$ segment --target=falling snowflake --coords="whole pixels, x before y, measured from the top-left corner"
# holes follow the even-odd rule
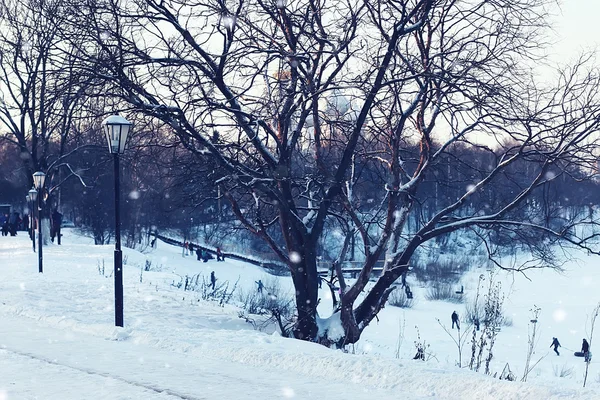
[[[229,16],[224,16],[222,19],[223,25],[224,25],[226,29],[231,30],[235,26],[236,20],[234,16],[231,16],[227,15]]]
[[[290,252],[289,256],[292,263],[300,263],[302,259],[301,255],[297,252]]]
[[[285,7],[286,3],[286,1],[284,0],[277,0],[277,8],[281,9]]]
[[[21,45],[21,50],[25,53],[27,53],[31,51],[32,49],[32,45],[30,42],[26,41],[24,41]]]
[[[563,310],[565,309],[558,309],[554,311],[553,315],[553,319],[557,322],[561,322],[565,320],[567,313]]]
[[[550,171],[548,171],[547,173],[546,171],[545,177],[547,180],[551,180],[555,178],[556,174],[554,172]]]
[[[100,39],[103,41],[105,41],[109,39],[110,37],[110,33],[107,31],[102,31],[100,34]]]
[[[133,200],[136,200],[140,198],[140,192],[136,190],[134,190],[129,193],[129,198]]]
[[[466,187],[468,193],[471,193],[475,191],[476,189],[476,185],[472,184],[471,184],[467,186],[467,189]]]
[[[285,398],[291,398],[295,397],[295,393],[293,389],[289,387],[285,387],[283,388],[282,389],[282,393]]]

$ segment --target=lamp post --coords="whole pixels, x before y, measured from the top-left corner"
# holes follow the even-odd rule
[[[31,212],[30,213],[30,227],[29,232],[32,243],[33,250],[35,253],[35,203],[37,199],[37,191],[33,186],[28,193],[28,197],[30,202],[29,204]]]
[[[122,259],[120,229],[120,183],[119,154],[123,154],[128,134],[131,128],[132,124],[124,118],[118,115],[113,115],[106,118],[102,123],[108,143],[109,153],[113,154],[114,160],[115,200],[115,239],[114,262],[115,309],[115,326],[123,327],[123,289],[122,266]]]
[[[38,171],[33,174],[34,185],[37,190],[38,220],[38,249],[39,269],[39,273],[43,273],[43,266],[42,231],[42,215],[43,193],[44,185],[46,176],[44,172]]]

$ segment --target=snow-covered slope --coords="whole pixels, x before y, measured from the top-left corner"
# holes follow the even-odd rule
[[[365,330],[364,340],[354,347],[355,354],[347,354],[317,345],[255,331],[238,316],[239,309],[231,304],[221,307],[213,302],[199,301],[198,294],[186,292],[171,285],[182,277],[202,273],[206,278],[213,270],[220,282],[227,280],[245,290],[255,290],[257,279],[267,279],[260,268],[234,261],[201,263],[190,257],[182,257],[180,249],[160,243],[146,254],[124,249],[128,264],[124,267],[125,328],[114,328],[112,264],[112,246],[93,246],[90,241],[67,230],[62,246],[50,245],[44,249],[44,275],[37,272],[37,254],[33,253],[27,236],[22,232],[16,237],[0,237],[0,346],[0,399],[250,399],[321,398],[368,399],[554,399],[600,399],[598,360],[592,361],[586,390],[581,388],[584,362],[564,349],[560,357],[548,354],[532,372],[527,383],[507,382],[455,367],[456,347],[437,323],[436,317],[448,322],[453,308],[461,314],[462,306],[424,300],[425,288],[413,287],[418,302],[413,309],[402,310],[391,307],[384,309],[378,321]],[[600,299],[595,283],[600,277],[591,264],[599,262],[590,258],[580,267],[575,261],[568,264],[570,270],[564,276],[548,271],[535,271],[530,282],[520,276],[505,278],[506,310],[515,323],[500,332],[491,371],[499,372],[506,363],[520,376],[525,359],[529,310],[535,304],[542,308],[540,319],[541,334],[535,360],[548,352],[551,336],[558,336],[563,345],[576,350],[585,332],[585,316]],[[416,326],[436,357],[426,362],[413,361]],[[573,376],[566,378],[554,377],[553,366],[573,365]],[[475,271],[464,279],[466,295],[472,293],[479,271]],[[394,358],[400,331],[399,320],[404,326],[399,359]],[[320,313],[325,317],[330,307],[323,289]],[[291,290],[290,278],[279,278],[284,289]],[[147,261],[158,271],[140,271]]]

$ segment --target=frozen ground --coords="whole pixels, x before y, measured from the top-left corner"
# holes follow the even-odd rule
[[[577,350],[586,331],[586,316],[600,299],[598,260],[581,255],[582,260],[571,259],[563,276],[551,271],[536,271],[530,275],[531,283],[521,276],[503,276],[506,311],[513,319],[513,326],[501,329],[491,370],[499,373],[507,362],[520,379],[525,361],[529,310],[535,304],[540,307],[540,340],[533,361],[543,357],[525,383],[502,381],[455,367],[457,349],[435,318],[448,322],[453,308],[461,314],[464,306],[424,300],[425,289],[412,285],[418,302],[412,309],[403,310],[388,306],[353,350],[355,354],[346,354],[316,345],[257,331],[239,318],[236,305],[221,307],[212,302],[198,301],[198,295],[170,286],[182,276],[202,273],[206,278],[213,269],[220,282],[238,280],[240,288],[254,291],[256,279],[270,280],[259,268],[234,261],[200,263],[192,257],[181,257],[181,250],[159,242],[158,248],[144,254],[125,248],[127,263],[124,276],[125,308],[125,328],[114,328],[112,265],[112,246],[93,246],[89,240],[66,231],[63,246],[50,245],[44,249],[44,274],[38,274],[37,259],[24,232],[15,237],[0,237],[0,399],[342,399],[600,399],[600,370],[597,359],[591,362],[587,388],[582,389],[584,362],[563,348],[560,358],[548,352],[552,336],[557,336],[565,347]],[[426,362],[412,361],[417,327],[435,357]],[[480,271],[474,271],[463,280],[466,294],[473,293]],[[555,366],[574,369],[570,377],[555,377]],[[160,271],[139,273],[147,259]],[[331,306],[323,289],[321,311],[324,316]],[[282,287],[290,288],[289,278],[280,278]],[[399,359],[395,358],[400,337]]]

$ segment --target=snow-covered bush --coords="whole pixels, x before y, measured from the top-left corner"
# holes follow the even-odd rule
[[[478,320],[481,325],[486,323],[485,305],[481,302],[477,303],[474,299],[472,301],[465,303],[465,308],[462,321],[474,324]],[[509,316],[504,315],[504,310],[500,308],[499,312],[500,314],[498,322],[500,326],[508,327],[513,325],[513,319]]]
[[[392,292],[388,299],[388,304],[395,307],[404,308],[412,308],[414,304],[414,299],[408,298],[405,292],[399,288],[398,288]]]
[[[445,257],[441,259],[438,255],[437,257],[427,260],[425,265],[417,265],[413,270],[416,279],[422,282],[434,282],[439,283],[443,282],[448,284],[453,283],[457,283],[461,278],[463,274],[469,270],[469,266],[474,262],[465,257],[459,258],[455,256],[449,257]]]
[[[427,300],[434,301],[438,300],[445,301],[458,304],[463,302],[464,300],[461,294],[457,294],[452,285],[440,283],[437,283],[429,288],[425,296]]]
[[[294,301],[292,297],[282,289],[278,279],[270,279],[265,281],[264,287],[262,291],[254,290],[246,291],[241,289],[238,293],[237,298],[239,305],[244,311],[239,313],[239,317],[252,324],[255,329],[262,330],[273,324],[277,324],[283,336],[288,336],[288,326],[294,318]]]

